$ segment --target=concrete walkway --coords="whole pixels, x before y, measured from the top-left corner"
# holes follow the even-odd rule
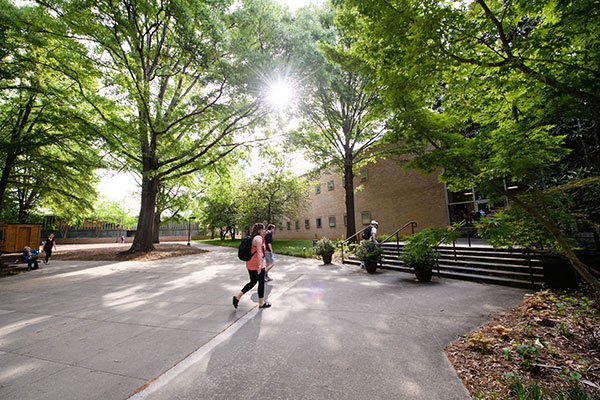
[[[247,281],[247,274],[234,249],[206,246],[210,253],[149,262],[97,262],[55,261],[40,270],[0,279],[0,399],[124,399],[129,397],[155,399],[466,399],[470,398],[442,351],[455,338],[486,322],[489,314],[500,312],[521,302],[524,290],[435,278],[431,284],[417,284],[409,274],[387,271],[371,275],[347,265],[324,266],[315,260],[278,256],[272,275],[275,279],[266,289],[273,308],[258,311],[255,290],[243,297],[237,310],[232,309],[231,298]]]

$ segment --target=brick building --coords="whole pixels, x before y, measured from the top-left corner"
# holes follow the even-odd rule
[[[379,233],[389,235],[408,222],[418,222],[417,231],[431,226],[444,227],[449,225],[448,204],[444,184],[439,182],[437,174],[427,176],[415,171],[405,171],[395,160],[388,159],[369,164],[358,173],[354,181],[354,187],[363,186],[355,194],[355,211],[356,231],[363,229],[374,219],[379,222]],[[346,222],[345,191],[343,184],[343,177],[330,171],[323,171],[317,179],[318,184],[313,187],[311,193],[311,204],[307,210],[302,211],[297,220],[284,220],[282,229],[277,232],[277,239],[311,239],[324,237],[333,238],[346,237]],[[403,233],[410,234],[410,227]]]

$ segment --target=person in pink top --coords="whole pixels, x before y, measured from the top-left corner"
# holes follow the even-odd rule
[[[259,223],[255,223],[251,234],[252,238],[252,250],[253,256],[246,264],[250,280],[235,297],[233,295],[233,306],[237,309],[239,301],[243,295],[253,288],[258,283],[259,308],[266,308],[271,307],[271,303],[265,301],[264,296],[265,269],[264,260],[265,247],[263,238],[265,234],[264,224]]]

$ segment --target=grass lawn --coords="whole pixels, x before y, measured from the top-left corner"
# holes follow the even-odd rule
[[[274,239],[273,244],[273,249],[275,254],[295,256],[308,258],[313,256],[313,244],[312,240],[282,240]],[[218,239],[214,239],[210,240],[203,240],[198,242],[209,244],[236,248],[240,246],[241,239],[237,239],[233,240],[229,239],[222,241]]]

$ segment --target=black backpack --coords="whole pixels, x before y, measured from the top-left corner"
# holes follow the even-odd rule
[[[371,238],[372,226],[369,226],[363,231],[362,235],[363,239],[367,240]]]
[[[251,251],[253,236],[250,236],[250,235],[243,238],[238,249],[238,258],[243,261],[248,261],[253,257],[256,252]]]

